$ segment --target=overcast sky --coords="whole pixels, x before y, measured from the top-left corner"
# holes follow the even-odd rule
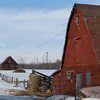
[[[0,62],[1,62],[8,56],[12,56],[18,63],[21,58],[25,59],[26,64],[27,63],[36,62],[42,62],[43,60],[46,61],[46,52],[48,52],[48,57],[49,61],[56,61],[56,59],[61,59],[62,57],[63,50],[65,39],[65,30],[67,26],[67,22],[72,8],[74,4],[74,3],[93,4],[98,5],[100,4],[100,0],[0,0]]]

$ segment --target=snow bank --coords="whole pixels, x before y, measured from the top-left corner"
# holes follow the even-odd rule
[[[75,100],[75,97],[69,97],[64,100]]]
[[[98,99],[96,98],[85,98],[81,100],[100,100],[98,97]]]
[[[70,98],[70,96],[69,95],[54,95],[50,97],[47,100],[67,100],[67,98]],[[68,99],[68,100],[74,100],[74,99]],[[71,97],[72,98],[72,97]]]

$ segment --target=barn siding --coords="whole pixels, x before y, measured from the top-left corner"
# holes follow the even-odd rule
[[[76,73],[81,73],[86,74],[87,71],[91,73],[94,73],[92,72],[94,68],[98,68],[99,66],[95,51],[94,52],[94,48],[91,38],[88,28],[86,24],[84,16],[76,6],[75,14],[74,12],[71,22],[70,20],[69,31],[67,39],[67,44],[64,45],[67,45],[65,51],[64,59],[63,64],[63,66],[60,72],[55,75],[59,74],[62,75],[66,75],[68,71],[73,71],[73,84],[72,82],[73,95],[75,92],[75,77],[74,77]],[[76,25],[76,16],[79,16],[79,26]],[[53,77],[54,79],[56,78],[54,77]],[[86,82],[86,80],[83,81]]]
[[[83,67],[87,67],[92,65],[93,67],[97,67],[98,65],[98,64],[94,50],[93,43],[92,45],[91,39],[88,32],[85,22],[84,17],[80,11],[79,12],[78,8],[76,8],[77,13],[74,13],[73,17],[71,21],[70,28],[69,26],[69,31],[68,35],[69,34],[68,38],[68,42],[65,53],[64,64],[63,66],[64,68],[72,66],[79,66],[83,68]],[[76,59],[77,57],[77,55],[75,55],[75,50],[76,52],[75,47],[75,41],[77,38],[81,38],[81,47],[80,45],[76,48],[80,47],[78,48],[81,49],[81,54],[78,54],[81,56],[81,60],[78,64]],[[77,14],[79,17],[79,23],[80,21],[79,26],[78,28],[76,25],[76,18]]]

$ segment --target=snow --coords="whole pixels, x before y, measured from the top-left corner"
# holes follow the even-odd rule
[[[8,90],[10,89],[14,90],[12,89],[17,90],[22,90],[22,88],[20,87],[14,87],[14,84],[8,83],[2,80],[1,79],[0,77],[0,98],[1,98],[4,100],[8,100],[7,98],[9,98],[9,100],[30,100],[34,100],[34,98],[36,98],[40,100],[45,100],[43,99],[48,100],[61,100],[59,99],[66,100],[75,100],[75,98],[73,97],[71,97],[67,95],[55,95],[48,98],[44,97],[30,96],[23,96],[23,99],[22,96],[9,96],[9,93],[12,93]],[[4,97],[2,97],[2,96],[3,96]],[[8,96],[9,97],[7,97],[7,96]],[[13,98],[14,99],[12,99],[12,98]],[[2,99],[0,99],[0,100],[1,100]],[[32,98],[33,98],[33,99],[32,99]]]
[[[64,100],[75,100],[75,97],[69,97]],[[78,99],[77,98],[77,100],[78,100]]]
[[[0,95],[9,95],[9,89],[19,90],[23,90],[22,89],[21,87],[14,87],[14,84],[8,83],[2,80],[1,79],[0,77]]]
[[[54,95],[50,97],[46,100],[75,100],[75,97],[71,97],[68,95]]]
[[[48,76],[52,76],[50,75],[52,74],[58,70],[35,70],[35,71],[39,72]]]
[[[81,99],[84,100],[100,100],[100,98],[83,98],[85,99]]]
[[[25,78],[25,80],[29,80],[29,76],[32,72],[32,70],[31,69],[27,69],[26,72],[27,73],[16,73],[12,72],[15,70],[0,70],[0,72],[3,76],[3,74],[7,76],[12,76],[10,77],[18,78],[19,81],[23,81]],[[9,95],[9,89],[22,90],[26,90],[22,87],[22,83],[21,85],[20,83],[18,87],[15,87],[15,85],[11,83],[8,83],[2,80],[0,76],[0,95]],[[36,71],[49,76],[57,70],[36,70]]]
[[[5,75],[10,76],[16,78],[18,78],[19,81],[23,81],[25,78],[25,80],[29,80],[29,76],[32,72],[32,69],[26,69],[26,71],[25,69],[26,73],[16,73],[12,72],[15,70],[0,70],[0,73]],[[46,75],[49,76],[57,70],[34,70],[36,71]]]
[[[19,88],[20,84],[18,87],[13,86],[15,85],[11,83],[8,83],[2,80],[0,76],[0,95],[9,96],[9,93],[12,93],[8,90],[12,89],[10,90],[26,90],[24,88],[20,87]],[[23,79],[29,80],[29,76],[32,72],[32,70],[28,69],[27,68],[26,73],[13,73],[13,70],[0,70],[0,73],[8,76],[12,76],[19,79],[21,81],[25,80]],[[71,97],[67,95],[55,95],[46,99],[49,100],[61,100],[59,99],[66,100],[75,100],[75,97]],[[57,70],[36,70],[36,71],[49,76]],[[98,97],[98,99],[96,98],[85,98],[81,100],[100,100]]]
[[[9,96],[9,93],[12,93],[8,90],[12,89],[10,90],[25,90],[25,89],[21,87],[21,83],[18,87],[13,86],[15,85],[11,83],[8,83],[2,80],[0,76],[0,95]],[[13,73],[13,70],[0,70],[0,72],[3,76],[3,74],[9,76],[11,76],[12,78],[12,76],[19,79],[21,81],[23,81],[25,78],[25,80],[29,80],[29,76],[32,72],[32,70],[28,69],[27,68],[26,73]],[[61,99],[64,100],[62,99],[67,100],[75,100],[75,97],[71,97],[67,95],[55,95],[53,96],[48,98],[47,100],[59,100]],[[46,75],[49,76],[57,70],[36,70],[36,71]],[[81,99],[84,100],[100,100],[99,98],[83,98],[85,99]]]

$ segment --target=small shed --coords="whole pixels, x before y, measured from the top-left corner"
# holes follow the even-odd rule
[[[17,67],[18,65],[16,61],[10,56],[8,56],[1,64],[1,69],[4,70],[15,70],[19,67]]]

